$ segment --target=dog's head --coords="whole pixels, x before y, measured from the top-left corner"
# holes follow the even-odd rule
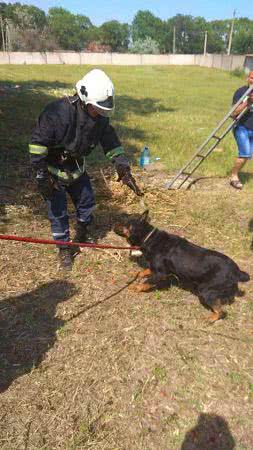
[[[149,212],[147,209],[143,214],[129,218],[125,223],[117,223],[114,227],[114,232],[117,234],[126,238],[129,244],[138,246],[141,245],[148,231],[147,229],[149,226],[148,220]]]

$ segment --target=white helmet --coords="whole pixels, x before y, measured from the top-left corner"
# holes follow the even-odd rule
[[[80,80],[76,84],[77,93],[82,102],[93,105],[94,107],[100,115],[107,116],[114,110],[114,87],[112,82],[108,76],[100,69],[94,69],[89,72]]]

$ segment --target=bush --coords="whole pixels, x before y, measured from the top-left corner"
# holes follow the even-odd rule
[[[236,68],[230,72],[232,76],[234,76],[240,78],[245,77],[245,73],[244,69],[242,69],[238,67]]]
[[[129,50],[131,53],[148,54],[158,54],[160,53],[159,48],[159,44],[154,40],[149,37],[147,37],[143,40],[141,40],[139,39],[133,42],[133,43]]]

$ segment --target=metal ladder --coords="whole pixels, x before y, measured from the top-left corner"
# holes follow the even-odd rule
[[[197,150],[192,157],[182,168],[175,176],[172,180],[166,183],[165,187],[169,189],[180,189],[189,178],[196,170],[200,165],[209,155],[234,126],[246,112],[248,108],[244,110],[235,118],[229,124],[223,133],[219,137],[217,134],[223,126],[228,120],[232,118],[233,113],[239,105],[253,90],[253,86],[252,84],[243,95],[227,114],[223,119],[208,137]],[[180,179],[179,184],[175,187],[173,187],[178,179]]]

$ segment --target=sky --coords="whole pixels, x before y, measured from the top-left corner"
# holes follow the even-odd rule
[[[233,17],[233,11],[236,10],[236,17],[247,17],[253,20],[253,6],[250,0],[179,0],[178,2],[167,0],[96,0],[92,1],[76,0],[19,0],[23,4],[31,4],[40,8],[47,12],[50,7],[62,7],[70,11],[75,14],[81,14],[89,17],[92,23],[98,26],[107,21],[112,20],[117,20],[121,22],[131,23],[136,13],[140,10],[148,10],[161,19],[165,20],[177,14],[188,14],[194,16],[203,16],[206,20],[223,19],[227,19]],[[14,3],[18,0],[5,0],[6,3]]]

